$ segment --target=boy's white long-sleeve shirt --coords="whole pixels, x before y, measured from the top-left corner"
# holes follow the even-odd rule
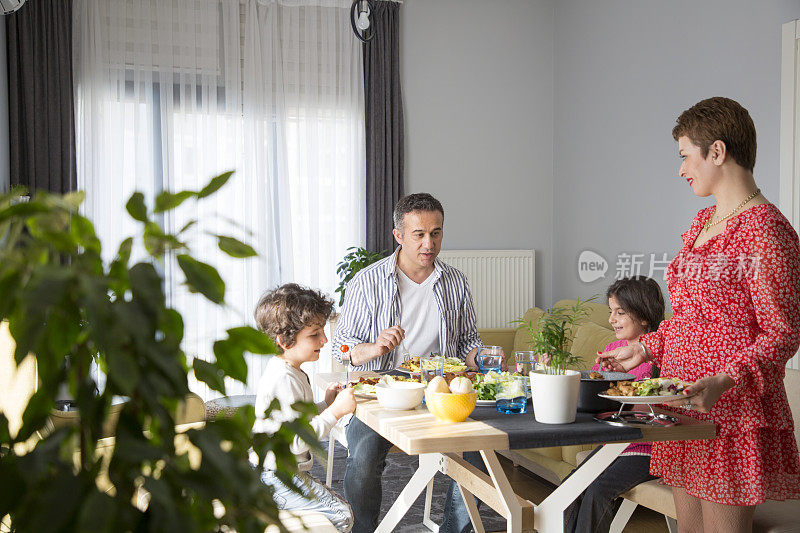
[[[255,407],[256,420],[253,427],[254,433],[274,433],[282,422],[297,418],[298,413],[291,408],[292,404],[299,401],[313,402],[313,392],[307,375],[301,370],[293,367],[279,356],[273,356],[266,367],[258,383]],[[311,419],[310,423],[318,439],[324,440],[338,420],[330,411],[326,411],[327,406],[324,401],[316,404],[319,415]],[[306,471],[311,468],[313,460],[310,453],[310,447],[296,435],[290,448],[297,458],[299,470]],[[264,411],[276,397],[281,403],[281,411],[273,411],[269,419],[264,419]],[[263,463],[266,469],[274,469],[276,464],[271,452]],[[251,461],[256,465],[258,461],[256,453],[251,452]]]

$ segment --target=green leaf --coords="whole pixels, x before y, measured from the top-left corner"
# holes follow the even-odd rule
[[[93,491],[84,500],[78,518],[78,531],[107,532],[112,532],[116,530],[114,526],[115,502],[113,498],[107,494]]]
[[[161,278],[151,263],[138,263],[131,268],[129,272],[131,288],[134,299],[139,299],[147,310],[154,314],[164,307],[165,303],[165,297],[162,289]]]
[[[156,198],[154,212],[159,213],[171,210],[181,205],[184,201],[197,195],[197,193],[190,191],[181,191],[176,193],[172,193],[168,191],[162,191]]]
[[[250,246],[232,237],[220,235],[216,235],[219,249],[221,250],[230,256],[236,258],[244,258],[257,256],[257,252]]]
[[[225,372],[228,376],[241,382],[247,382],[247,365],[243,353],[242,347],[229,340],[219,340],[214,343],[213,348],[218,368]]]
[[[133,393],[140,379],[140,372],[135,360],[127,350],[121,350],[111,353],[106,353],[106,362],[108,370],[108,374],[107,379],[115,384],[124,395],[129,395]]]
[[[96,235],[94,226],[88,219],[80,215],[76,214],[72,217],[70,228],[72,234],[80,245],[86,249],[99,254],[101,249],[101,244]]]
[[[247,326],[242,326],[229,329],[227,331],[229,338],[241,346],[247,351],[258,354],[273,354],[278,353],[277,347],[270,337],[254,328]]]
[[[140,192],[135,192],[131,196],[126,204],[126,209],[132,218],[141,222],[148,222],[147,209],[144,202],[144,195]]]
[[[50,414],[50,410],[53,405],[53,393],[45,388],[42,388],[32,395],[23,413],[22,421],[22,425],[16,438],[19,441],[25,441],[36,431],[40,430],[44,426],[48,419]]]
[[[204,382],[212,389],[225,394],[224,373],[216,364],[207,362],[196,357],[193,361],[192,365],[195,376],[198,380]]]
[[[15,204],[0,210],[0,222],[13,218],[21,217],[22,218],[39,213],[48,212],[48,208],[40,203],[34,202],[27,202],[23,203]]]
[[[213,178],[210,181],[197,195],[198,199],[204,198],[212,194],[217,191],[223,186],[225,185],[232,175],[234,171],[228,171]]]
[[[199,292],[212,302],[220,304],[224,302],[225,285],[219,274],[215,268],[205,263],[198,261],[185,253],[177,256],[178,263],[186,278],[187,285],[192,292]]]

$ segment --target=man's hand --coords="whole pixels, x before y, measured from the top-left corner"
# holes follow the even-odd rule
[[[692,385],[683,390],[683,394],[692,398],[678,400],[671,402],[667,402],[666,405],[691,409],[706,413],[710,412],[713,406],[721,396],[724,393],[735,385],[734,380],[725,374],[717,374],[717,375],[706,377],[699,380]]]
[[[380,333],[374,343],[364,343],[356,345],[352,350],[351,363],[354,366],[359,366],[388,353],[395,349],[405,337],[405,331],[399,326],[391,326]]]
[[[325,402],[327,406],[331,405],[336,397],[338,392],[343,388],[341,383],[331,383],[327,388],[325,392]]]

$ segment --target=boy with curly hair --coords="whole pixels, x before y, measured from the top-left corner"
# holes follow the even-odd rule
[[[283,352],[270,360],[258,384],[255,406],[256,418],[253,431],[259,433],[271,433],[277,430],[281,422],[294,419],[298,415],[290,406],[297,401],[313,402],[313,392],[308,376],[300,367],[303,362],[318,360],[321,348],[327,343],[324,327],[332,311],[333,301],[317,291],[294,284],[287,284],[265,294],[257,304],[254,314],[258,328],[272,338]],[[267,455],[262,481],[273,488],[275,500],[280,508],[290,510],[313,510],[326,516],[339,531],[348,532],[352,527],[352,512],[348,504],[307,473],[313,462],[308,444],[296,436],[291,446],[292,452],[296,455],[299,472],[294,480],[303,490],[303,495],[298,494],[279,480],[275,474],[275,456]],[[320,413],[309,422],[320,440],[324,439],[340,418],[354,412],[356,406],[352,388],[340,390],[340,385],[333,385],[326,390],[325,401],[316,404]],[[263,417],[265,411],[274,398],[280,399],[281,410],[272,412],[269,420]]]

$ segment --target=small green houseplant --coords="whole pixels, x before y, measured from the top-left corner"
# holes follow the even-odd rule
[[[580,372],[569,369],[575,366],[579,359],[568,350],[574,335],[573,328],[576,322],[588,314],[587,303],[595,299],[594,297],[584,301],[579,300],[572,307],[557,307],[549,309],[542,315],[535,326],[530,322],[519,320],[515,321],[530,335],[530,345],[539,356],[539,364],[537,369],[530,372],[529,376],[531,387],[534,415],[537,422],[555,424],[571,423],[575,421],[580,390]]]
[[[579,300],[573,305],[569,307],[556,307],[548,309],[540,318],[535,326],[531,321],[524,321],[520,319],[512,322],[518,324],[527,332],[530,337],[529,345],[533,351],[539,354],[541,367],[549,374],[564,374],[567,369],[575,367],[579,361],[578,357],[573,355],[567,348],[571,345],[574,335],[573,329],[577,321],[587,316],[588,312],[586,304],[596,299],[596,296],[583,301]]]
[[[352,279],[357,272],[387,256],[388,252],[385,250],[379,252],[369,251],[361,247],[351,247],[347,249],[348,252],[337,266],[337,273],[340,278],[340,282],[334,292],[339,293],[340,296],[338,304],[340,307],[344,304],[346,285]]]
[[[271,435],[250,435],[255,415],[252,407],[239,410],[234,417],[190,429],[183,434],[201,458],[191,461],[188,447],[176,445],[176,412],[189,391],[187,372],[224,395],[226,379],[247,382],[246,352],[261,354],[276,353],[271,339],[249,326],[228,328],[226,338],[214,342],[214,363],[195,357],[190,364],[182,349],[184,327],[181,315],[167,305],[161,268],[166,261],[175,261],[190,289],[218,305],[225,305],[225,284],[216,269],[192,256],[184,235],[194,221],[175,234],[164,232],[155,220],[186,201],[201,201],[222,187],[231,176],[230,172],[215,177],[199,191],[161,192],[149,207],[141,193],[134,193],[126,204],[128,214],[141,224],[141,235],[123,240],[111,261],[103,260],[101,245],[91,221],[78,212],[84,195],[79,191],[61,196],[38,192],[27,202],[18,201],[25,191],[17,189],[0,197],[0,320],[6,320],[17,347],[14,355],[17,365],[31,353],[36,361],[40,385],[25,407],[20,428],[12,433],[6,414],[0,412],[0,518],[3,531],[38,532],[217,531],[262,532],[269,523],[284,531],[271,490],[260,482],[260,470],[250,466],[248,456],[251,446],[263,460],[269,450],[275,454],[280,479],[290,480],[297,466],[289,447],[297,434],[310,443],[317,442],[307,420],[312,407],[298,403],[294,407],[303,414]],[[78,424],[53,431],[48,425],[58,389],[66,383],[80,414]],[[215,235],[220,249],[234,258],[256,255],[252,247],[228,235]],[[114,431],[114,446],[98,445],[110,415],[113,398],[125,397]],[[105,387],[100,391],[90,370],[93,361],[106,376]],[[132,249],[140,244],[150,257],[132,263]]]

